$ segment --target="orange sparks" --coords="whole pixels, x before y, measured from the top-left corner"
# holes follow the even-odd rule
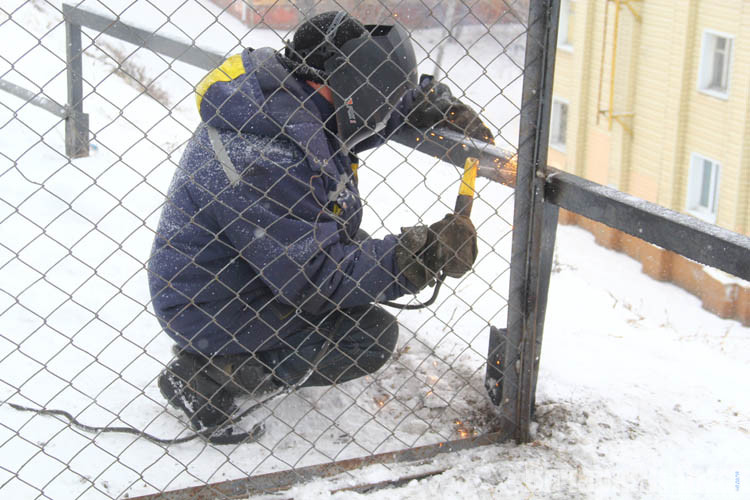
[[[514,172],[517,171],[517,157],[518,156],[514,155],[509,157],[504,166],[507,169]]]
[[[375,395],[373,399],[376,404],[380,407],[383,407],[386,403],[390,397],[386,394],[382,394],[380,395]]]
[[[462,438],[465,438],[478,435],[479,431],[469,424],[466,423],[459,420],[455,420],[454,423],[457,428],[456,429],[457,434]]]

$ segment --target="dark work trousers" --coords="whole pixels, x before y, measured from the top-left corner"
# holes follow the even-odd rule
[[[398,339],[398,323],[394,316],[377,305],[368,305],[334,312],[312,331],[303,331],[283,339],[290,347],[256,353],[257,358],[273,371],[277,379],[287,385],[298,383],[308,372],[324,345],[328,342],[328,352],[322,357],[310,378],[301,387],[324,386],[347,381],[375,372],[387,362],[394,350]]]

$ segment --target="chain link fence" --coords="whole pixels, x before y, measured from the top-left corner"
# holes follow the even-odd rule
[[[332,2],[134,1],[62,3],[36,0],[2,4],[0,32],[4,41],[0,61],[0,367],[2,401],[40,410],[22,413],[7,404],[0,406],[0,491],[4,498],[125,498],[211,485],[209,499],[249,493],[246,478],[265,478],[254,483],[260,492],[311,476],[373,463],[414,458],[518,436],[518,407],[508,408],[510,389],[522,402],[518,366],[505,366],[506,353],[517,360],[524,339],[511,335],[502,343],[509,313],[511,247],[514,224],[514,157],[518,150],[524,68],[539,61],[525,62],[528,2],[372,0]],[[219,134],[219,146],[196,111],[196,97],[209,98],[200,85],[209,70],[248,47],[281,50],[306,17],[341,8],[369,23],[399,22],[410,33],[420,73],[435,74],[461,102],[478,111],[494,139],[494,147],[447,131],[402,129],[381,146],[358,153],[356,170],[332,181],[311,168],[311,149],[290,144],[288,132]],[[150,442],[143,433],[174,441],[192,436],[196,426],[161,393],[158,380],[167,372],[189,384],[196,380],[174,368],[174,346],[210,357],[210,368],[226,374],[250,357],[272,373],[301,358],[302,374],[274,380],[273,398],[232,392],[237,409],[254,409],[235,424],[249,435],[241,443],[215,444],[200,438],[182,444]],[[480,158],[471,218],[478,234],[478,257],[467,275],[446,279],[433,304],[415,311],[377,304],[391,298],[412,306],[429,301],[434,287],[413,295],[393,291],[404,279],[393,265],[393,237],[407,227],[437,222],[454,209],[467,157]],[[501,386],[507,369],[516,374],[512,388]],[[353,352],[344,345],[355,331],[361,336]],[[226,390],[233,383],[215,374],[210,379]],[[111,433],[103,427],[131,428],[134,434]],[[324,201],[310,213],[310,192]],[[225,66],[216,81],[232,80]],[[329,159],[340,158],[340,145],[330,151]],[[534,367],[539,358],[532,353],[525,366]],[[303,239],[312,229],[329,232]],[[223,412],[236,409],[211,400]]]

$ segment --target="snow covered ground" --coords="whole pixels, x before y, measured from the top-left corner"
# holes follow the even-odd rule
[[[574,227],[560,227],[558,237],[541,364],[534,441],[527,445],[502,444],[446,455],[419,466],[373,467],[337,481],[319,481],[297,488],[286,496],[300,499],[335,498],[402,499],[467,498],[564,498],[750,499],[750,393],[747,388],[750,371],[750,330],[732,321],[722,320],[701,309],[699,300],[671,284],[655,282],[640,272],[638,263],[625,256],[597,246],[589,233]],[[330,490],[438,470],[447,470],[438,476],[366,495],[349,492],[327,495]]]
[[[144,268],[161,204],[184,143],[197,123],[192,88],[204,71],[178,63],[170,65],[159,57],[101,35],[84,60],[85,103],[95,137],[91,157],[70,162],[63,155],[63,127],[56,117],[0,93],[0,396],[4,400],[70,410],[87,424],[131,425],[161,436],[177,436],[184,427],[165,406],[153,381],[170,356],[170,343],[151,314]],[[419,466],[376,466],[330,481],[318,481],[293,489],[294,498],[327,498],[331,489],[446,468],[442,475],[371,494],[367,498],[749,498],[750,466],[749,329],[702,311],[698,300],[673,286],[649,280],[631,259],[596,246],[587,232],[564,226],[559,231],[540,375],[534,443],[497,445],[444,456]],[[101,435],[94,439],[53,418],[23,414],[0,405],[0,498],[109,498],[133,496],[431,443],[492,430],[493,415],[482,386],[489,325],[504,326],[513,197],[510,189],[480,180],[473,216],[480,235],[480,258],[471,277],[447,282],[439,302],[426,311],[398,313],[402,328],[397,357],[377,375],[329,389],[305,389],[259,413],[269,429],[258,444],[213,447],[199,442],[164,448],[130,436]],[[387,146],[366,157],[359,177],[368,205],[363,228],[376,235],[397,231],[400,226],[438,219],[452,206],[460,176],[453,168],[402,147]],[[520,26],[495,26],[491,33],[466,28],[459,44],[447,44],[445,59],[452,89],[483,111],[502,146],[516,140],[523,39],[516,39]],[[17,2],[3,1],[0,28],[0,77],[65,101],[64,31],[59,13],[43,1]],[[85,2],[83,6],[206,47],[231,54],[240,45],[280,47],[282,36],[269,30],[247,30],[225,14],[214,24],[217,7],[171,0],[156,3],[119,1]],[[422,72],[432,72],[440,32],[415,32]],[[126,75],[113,73],[117,59],[132,77],[155,79],[148,96]],[[332,498],[357,498],[357,493],[341,492]]]

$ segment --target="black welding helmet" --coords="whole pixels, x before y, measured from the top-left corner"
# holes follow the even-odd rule
[[[306,78],[323,83],[332,91],[339,137],[350,148],[382,130],[396,105],[407,90],[417,85],[417,67],[415,53],[408,34],[401,25],[361,25],[345,12],[321,14],[329,16],[325,31],[320,34],[321,42],[307,50],[299,46],[287,47],[287,57],[301,59],[305,66],[314,68]],[[350,36],[357,31],[351,23],[361,26],[359,36]],[[340,34],[342,30],[350,34],[342,41]]]

